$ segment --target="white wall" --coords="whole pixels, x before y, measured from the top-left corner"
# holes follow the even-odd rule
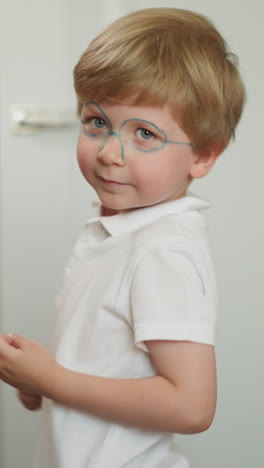
[[[1,182],[0,185],[0,334],[3,329],[2,319],[3,311],[3,303],[2,299],[3,295],[2,284],[3,273],[2,252],[2,231],[1,227],[2,219],[2,197]],[[3,399],[3,388],[0,383],[0,468],[4,467],[4,460],[3,456],[5,443],[4,442],[4,422]],[[0,183],[2,180],[2,163],[1,165],[2,159],[1,157],[2,153],[2,133],[0,129]],[[2,86],[2,79],[1,66],[0,69],[0,121],[2,117],[2,92],[1,94]],[[1,39],[1,32],[0,35],[0,60],[3,55],[3,42]],[[3,18],[0,14],[0,32],[2,29],[2,22]]]
[[[61,53],[65,61],[64,68],[67,76],[63,96],[67,91],[70,96],[68,103],[74,102],[71,86],[71,70],[78,57],[91,38],[106,22],[106,18],[113,19],[123,13],[145,7],[172,6],[196,10],[211,17],[239,57],[248,95],[248,100],[242,120],[238,128],[236,140],[221,157],[211,175],[193,185],[193,190],[212,203],[209,231],[218,279],[220,302],[217,347],[219,390],[217,414],[212,428],[204,434],[179,438],[196,468],[247,468],[263,466],[264,461],[262,449],[264,409],[263,400],[264,388],[262,339],[264,324],[263,313],[264,300],[262,283],[264,278],[262,177],[264,173],[264,161],[262,145],[264,98],[263,86],[264,68],[262,47],[264,43],[263,27],[264,7],[262,0],[181,0],[177,1],[155,0],[129,0],[105,2],[105,9],[94,5],[95,10],[91,11],[91,3],[83,0],[50,1],[43,6],[43,21],[48,23],[50,15],[56,14],[56,21],[62,21],[60,28]],[[76,170],[73,162],[67,175],[68,193],[67,210],[63,211],[63,199],[57,210],[57,221],[53,210],[52,218],[43,196],[41,212],[33,207],[36,222],[44,226],[43,241],[48,242],[45,253],[57,251],[59,258],[56,265],[52,263],[42,272],[48,299],[39,308],[51,307],[51,297],[66,255],[72,239],[87,215],[87,200],[92,197]],[[27,464],[31,457],[29,453],[32,449],[31,441],[23,430],[24,425],[36,424],[35,419],[20,408],[11,395],[8,401],[5,463],[0,461],[1,468],[29,468]],[[32,324],[33,315],[28,309],[28,302],[20,293],[20,303],[24,320],[19,319],[21,330],[31,336],[42,336],[41,328],[46,329],[50,317],[42,315],[40,326]],[[3,307],[5,330],[8,333],[14,302],[7,307]],[[26,235],[29,219],[21,217],[22,227],[14,222],[13,227]],[[65,213],[69,216],[68,231],[64,237],[59,229]],[[7,188],[4,195],[11,198],[10,210],[16,210],[18,200]],[[9,269],[9,282],[14,281],[11,267],[12,257],[5,254],[5,268]],[[20,444],[12,446],[12,432],[16,428],[15,434],[21,433]],[[31,18],[20,26],[20,35],[26,27],[30,38]],[[24,178],[28,177],[28,187],[32,186],[32,172],[28,174],[23,173],[23,163],[19,165]],[[74,151],[73,135],[67,137],[68,151]],[[59,145],[54,136],[46,151],[50,155],[51,143],[58,149]],[[2,159],[7,157],[7,147],[1,144]],[[5,204],[5,219],[8,223],[11,216]],[[47,86],[51,87],[51,77],[47,69]],[[37,171],[38,163],[33,159],[32,171]],[[36,81],[34,92],[38,95],[40,86]],[[55,160],[58,167],[63,167],[62,161]],[[14,21],[10,8],[9,22]],[[2,167],[9,168],[6,158]],[[22,286],[16,283],[16,292]],[[34,429],[28,433],[33,438]],[[23,246],[29,249],[29,242]],[[58,10],[54,13],[55,2]],[[24,207],[24,215],[29,213]],[[5,180],[11,175],[5,174]],[[28,0],[22,2],[29,5]],[[11,50],[15,55],[15,47]],[[45,10],[50,7],[50,13]],[[52,222],[52,228],[47,224]]]
[[[79,174],[75,158],[77,128],[57,131],[46,130],[33,136],[13,136],[10,129],[10,107],[15,104],[35,105],[36,109],[59,110],[75,109],[76,103],[72,82],[73,54],[75,62],[85,45],[102,26],[106,20],[104,16],[105,0],[100,1],[100,15],[96,6],[79,1],[80,10],[76,8],[76,2],[70,2],[75,11],[74,16],[66,0],[10,0],[1,3],[0,26],[1,64],[0,152],[1,162],[1,201],[1,245],[1,332],[16,332],[46,343],[53,310],[54,297],[65,263],[73,242],[85,219],[89,216],[91,192]],[[19,404],[14,391],[0,382],[1,400],[4,404],[0,409],[0,426],[3,433],[0,468],[27,468],[31,467],[38,424],[38,415],[29,413]],[[78,43],[82,32],[86,37],[86,43]]]
[[[3,406],[3,388],[0,384],[0,441],[0,467],[4,467],[3,453],[4,451],[4,423],[3,419],[4,415]],[[0,247],[0,334],[3,328],[2,323],[2,313],[3,309],[2,298],[2,279],[3,275],[2,270],[2,250]],[[2,220],[2,211],[1,196],[2,194],[0,189],[0,220]],[[0,157],[1,155],[2,144],[1,136],[1,132],[0,134]],[[0,246],[2,246],[2,234],[0,229]],[[0,57],[2,56],[1,52],[2,48],[1,45],[2,45],[0,40]],[[2,108],[1,103],[1,94],[0,97],[0,112]],[[1,171],[2,169],[0,164],[0,181],[1,179]],[[1,73],[0,75],[0,90],[1,88]],[[1,20],[0,22],[0,28],[1,26]]]

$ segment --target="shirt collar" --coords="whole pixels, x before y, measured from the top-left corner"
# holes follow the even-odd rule
[[[146,207],[136,209],[128,212],[110,216],[99,216],[88,221],[87,225],[100,222],[108,233],[113,237],[124,234],[128,232],[133,231],[149,224],[159,218],[164,216],[182,213],[188,211],[197,211],[209,208],[210,206],[207,202],[193,195],[188,195],[176,200]],[[94,202],[92,206],[97,206],[97,208],[101,209],[100,203]]]

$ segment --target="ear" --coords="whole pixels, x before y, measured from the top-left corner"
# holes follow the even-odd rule
[[[221,152],[221,150],[217,151],[218,150],[214,150],[206,154],[200,155],[196,155],[196,157],[192,167],[191,166],[190,175],[193,178],[201,178],[205,176],[209,173],[216,161]]]

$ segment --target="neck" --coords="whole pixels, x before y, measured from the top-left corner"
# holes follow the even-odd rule
[[[102,216],[111,216],[117,214],[116,211],[110,208],[103,206],[102,207],[102,208],[101,212]]]

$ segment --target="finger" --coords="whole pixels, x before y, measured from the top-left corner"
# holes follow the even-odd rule
[[[30,392],[19,389],[17,389],[17,393],[19,397],[24,398],[34,398],[39,396],[39,394],[34,393],[30,393]]]
[[[23,345],[25,341],[25,338],[23,336],[16,334],[10,334],[9,336],[12,341],[12,346],[18,349],[22,349]]]
[[[12,337],[12,335],[10,334],[8,335],[6,335],[5,338],[8,344],[11,345],[12,345],[12,340],[13,342]]]
[[[7,354],[10,350],[12,347],[8,340],[7,340],[5,335],[1,335],[0,338],[0,354],[3,356]]]
[[[40,397],[38,400],[32,401],[25,403],[22,402],[27,409],[31,411],[35,411],[41,409],[42,405],[42,402]]]
[[[0,334],[0,339],[2,339],[7,342],[7,343],[11,345],[12,343],[12,339],[11,335],[8,335]]]
[[[42,397],[39,395],[26,393],[21,391],[18,391],[18,395],[20,400],[25,407],[30,410],[35,410],[41,408],[42,404]]]

